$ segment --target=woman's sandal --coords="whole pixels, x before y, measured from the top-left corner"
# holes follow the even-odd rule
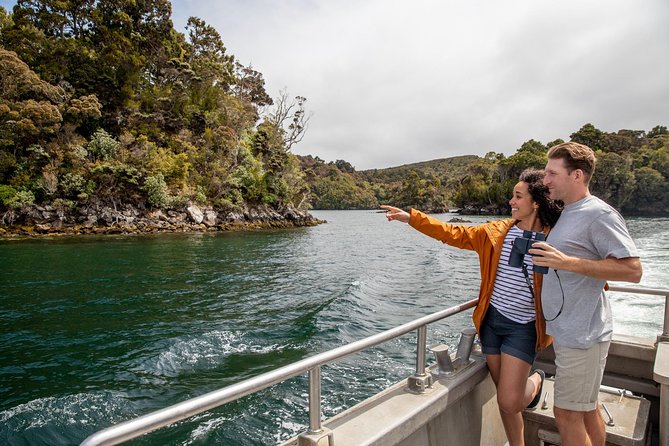
[[[538,404],[541,399],[542,391],[545,378],[545,373],[542,369],[537,369],[532,372],[539,374],[540,378],[541,379],[539,388],[537,393],[534,398],[529,404],[527,407],[528,409],[535,408]]]

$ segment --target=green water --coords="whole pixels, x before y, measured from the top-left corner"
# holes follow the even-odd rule
[[[316,227],[264,232],[63,238],[0,241],[0,444],[78,444],[87,436],[107,426],[216,389],[476,297],[478,286],[478,262],[474,253],[448,248],[398,223],[387,223],[381,214],[363,211],[314,212],[330,223]],[[308,425],[306,377],[299,377],[130,443],[135,444],[192,444],[261,445],[285,440]],[[323,411],[328,417],[412,373],[414,362],[413,338],[408,336],[323,368]],[[632,219],[628,223],[642,253],[645,270],[643,285],[667,288],[669,219]],[[661,301],[657,297],[614,298],[616,330],[652,334],[659,330]],[[454,343],[460,330],[469,323],[469,312],[430,327],[428,341]]]

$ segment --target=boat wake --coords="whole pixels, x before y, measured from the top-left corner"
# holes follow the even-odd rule
[[[259,339],[253,339],[250,332],[245,333],[229,331],[212,331],[201,335],[178,338],[171,341],[171,345],[156,356],[145,361],[139,368],[147,373],[165,377],[174,377],[184,373],[192,372],[198,370],[221,367],[230,355],[253,355],[282,352],[288,346],[271,343],[266,339],[264,344]]]

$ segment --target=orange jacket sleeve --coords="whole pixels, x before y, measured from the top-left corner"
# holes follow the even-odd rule
[[[480,226],[453,225],[439,220],[415,209],[411,209],[409,224],[414,228],[422,233],[449,245],[459,248],[480,251],[486,237],[485,230]]]

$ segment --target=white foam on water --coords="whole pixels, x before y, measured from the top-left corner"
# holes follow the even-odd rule
[[[227,417],[217,417],[215,418],[201,421],[199,425],[192,431],[189,440],[184,444],[192,444],[203,440],[213,432],[222,426],[231,419]],[[197,420],[197,418],[194,418],[193,421]]]
[[[658,311],[658,305],[663,305],[665,299],[664,296],[648,295],[643,295],[631,293],[611,292],[609,294],[611,303],[613,320],[614,333],[653,339],[662,332],[663,324],[663,311]],[[620,284],[624,286],[629,286],[629,284]]]
[[[298,423],[286,420],[280,420],[280,425],[281,431],[275,433],[274,438],[274,442],[277,443],[283,442],[298,434],[307,430],[308,426]]]
[[[54,437],[59,438],[67,426],[69,433],[91,431],[90,426],[99,426],[121,421],[133,411],[122,393],[115,392],[75,393],[61,397],[52,397],[40,398],[11,408],[0,412],[0,437],[6,438],[10,434],[15,435],[34,430],[44,431],[44,436],[48,437],[51,430]],[[82,441],[82,438],[70,439],[74,442]],[[71,426],[78,426],[79,429],[72,430]],[[95,427],[92,431],[99,430]]]
[[[178,338],[174,339],[168,349],[162,352],[155,358],[149,361],[142,368],[156,374],[167,376],[175,376],[186,371],[220,366],[230,354],[261,354],[271,352],[281,351],[286,346],[280,346],[276,344],[260,345],[248,339],[249,335],[230,331],[213,331],[196,337],[192,336]]]

